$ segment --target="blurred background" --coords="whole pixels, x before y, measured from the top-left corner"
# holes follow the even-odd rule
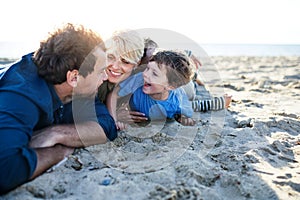
[[[277,55],[300,55],[300,26],[298,25],[300,1],[294,0],[246,0],[242,1],[236,0],[191,0],[187,1],[167,0],[154,0],[148,1],[128,0],[124,1],[110,0],[105,1],[87,0],[83,1],[59,0],[44,1],[32,0],[23,1],[19,0],[1,1],[0,20],[1,24],[0,39],[0,58],[17,58],[38,48],[40,40],[44,39],[54,28],[68,22],[84,25],[97,31],[105,39],[109,37],[113,31],[123,29],[161,28],[177,32],[186,36],[198,43],[211,56],[226,55],[232,56],[247,55],[260,56]]]

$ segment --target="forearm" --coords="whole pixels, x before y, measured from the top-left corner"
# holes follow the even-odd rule
[[[108,109],[109,112],[114,119],[116,122],[117,120],[116,110],[117,108],[117,101],[118,97],[117,92],[119,91],[119,87],[115,87],[113,91],[110,93],[109,93],[107,98],[106,105]]]
[[[75,147],[84,147],[98,144],[102,144],[106,143],[108,139],[107,138],[105,133],[102,127],[96,122],[90,121],[92,122],[87,122],[79,124],[76,124],[76,128],[77,132],[67,140],[62,143],[68,146]],[[73,138],[73,141],[69,141],[72,140]]]
[[[35,170],[33,174],[30,178],[31,180],[35,178],[49,168],[56,164],[60,161],[64,159],[64,158],[72,153],[74,149],[72,148],[66,147],[62,145],[56,145],[52,147],[42,148],[35,149],[35,150],[37,157],[37,165]]]
[[[97,144],[102,144],[107,142],[107,138],[101,126],[96,122],[86,122],[74,125],[75,124],[60,125],[56,125],[40,130],[36,135],[35,133],[29,145],[34,148],[51,147],[57,144],[62,144],[66,146],[73,147],[83,147],[92,145]]]

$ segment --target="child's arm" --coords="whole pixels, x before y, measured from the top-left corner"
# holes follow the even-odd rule
[[[195,120],[194,120],[191,118],[193,114],[193,110],[190,102],[186,94],[182,88],[178,88],[176,91],[176,93],[179,99],[181,114],[178,114],[174,116],[175,120],[185,126],[191,126],[195,125]]]

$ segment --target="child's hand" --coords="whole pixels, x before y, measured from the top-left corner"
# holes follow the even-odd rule
[[[194,126],[195,125],[195,121],[191,118],[187,118],[183,117],[181,119],[181,124],[185,126]]]
[[[181,124],[185,126],[194,126],[196,122],[191,118],[189,118],[183,115],[179,115],[179,116],[175,118],[176,120],[177,121]]]

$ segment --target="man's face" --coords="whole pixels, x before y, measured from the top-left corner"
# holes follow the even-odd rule
[[[107,75],[105,70],[106,66],[106,55],[104,51],[100,48],[97,48],[93,53],[93,54],[96,58],[96,60],[93,72],[84,77],[79,74],[78,78],[78,82],[77,86],[74,90],[74,94],[84,96],[90,96],[95,95],[97,91],[99,86],[103,83],[104,80],[107,80]]]

